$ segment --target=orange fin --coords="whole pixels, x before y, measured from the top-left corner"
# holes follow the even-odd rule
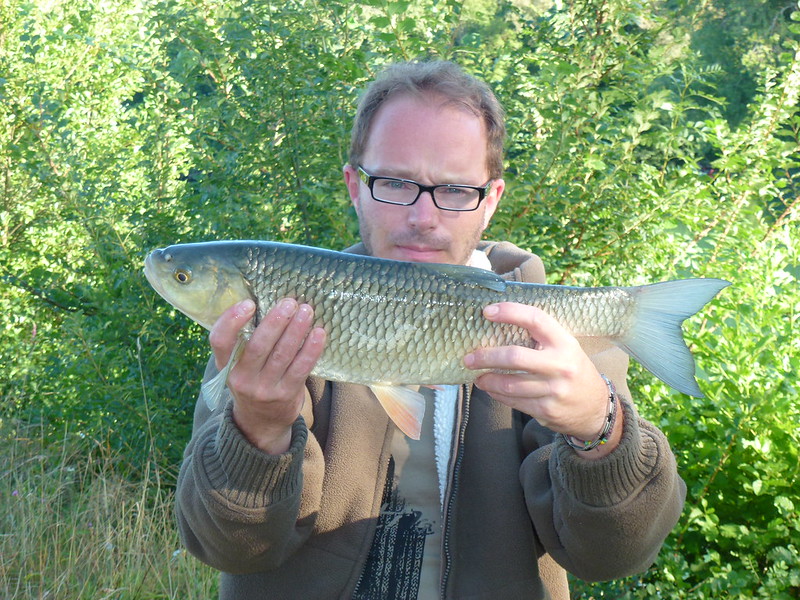
[[[410,438],[416,440],[420,439],[422,423],[426,404],[424,396],[411,388],[402,386],[372,385],[370,388],[388,415],[401,431]]]

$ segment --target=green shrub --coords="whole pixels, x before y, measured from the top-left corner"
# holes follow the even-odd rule
[[[693,399],[677,394],[634,365],[632,386],[641,413],[665,429],[690,490],[684,517],[650,572],[621,582],[572,585],[577,598],[798,598],[798,373],[797,315],[800,308],[798,210],[800,62],[797,25],[783,5],[729,0],[701,3],[580,0],[541,9],[508,0],[391,0],[266,3],[242,0],[200,7],[180,0],[71,1],[46,4],[7,1],[0,8],[0,273],[3,325],[0,329],[0,419],[35,423],[56,441],[66,429],[109,450],[116,475],[147,482],[154,463],[166,466],[168,487],[190,430],[192,408],[208,350],[205,333],[159,299],[141,276],[142,260],[149,249],[176,242],[255,236],[340,249],[357,238],[355,219],[340,179],[358,89],[389,61],[435,56],[454,59],[493,85],[506,109],[509,127],[507,193],[487,236],[515,242],[544,256],[552,283],[631,284],[687,276],[723,277],[734,284],[685,327],[706,398]],[[748,82],[736,96],[736,77]]]

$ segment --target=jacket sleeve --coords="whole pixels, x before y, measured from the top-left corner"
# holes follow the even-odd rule
[[[278,566],[308,539],[312,531],[321,496],[323,473],[322,451],[301,417],[295,422],[290,450],[282,455],[268,455],[249,443],[232,420],[232,402],[227,402],[224,409],[211,412],[200,399],[195,409],[193,433],[184,455],[176,491],[176,511],[181,537],[189,552],[214,568],[233,573],[243,573],[269,570]],[[211,360],[205,376],[206,381],[217,372]]]
[[[559,436],[553,442],[553,433],[532,420],[524,428],[523,441],[527,454],[520,471],[527,506],[537,534],[548,553],[565,569],[577,577],[590,581],[616,579],[646,570],[655,559],[665,539],[677,522],[683,509],[686,487],[678,473],[675,459],[663,432],[639,417],[632,403],[623,400],[623,434],[621,444],[611,453],[600,460],[586,461]],[[599,339],[583,338],[578,341],[600,372],[606,374],[614,383],[621,399],[631,398],[627,383],[628,356],[620,349]],[[506,243],[485,245],[491,258],[506,270],[519,263],[512,278],[529,282],[545,282],[544,268],[539,257],[518,255],[521,251]]]
[[[598,460],[590,461],[583,459],[559,436],[553,442],[544,444],[543,428],[534,421],[529,422],[523,435],[527,447],[537,447],[524,460],[520,473],[529,513],[541,542],[556,561],[573,575],[590,582],[621,578],[646,570],[655,559],[665,539],[680,517],[687,488],[677,473],[676,462],[665,437],[659,430],[638,416],[632,404],[623,400],[624,423],[622,441],[612,453]],[[547,437],[552,440],[552,431]]]

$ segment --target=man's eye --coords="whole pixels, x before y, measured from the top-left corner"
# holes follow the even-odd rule
[[[385,179],[377,180],[375,184],[378,188],[391,191],[406,190],[410,185],[402,181],[393,180]]]
[[[468,194],[471,190],[463,188],[451,187],[440,188],[447,194],[453,196],[464,195]]]

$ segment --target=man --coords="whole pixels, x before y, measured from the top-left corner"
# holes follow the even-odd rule
[[[541,309],[505,302],[485,307],[484,318],[525,327],[536,346],[480,349],[463,358],[468,368],[492,370],[472,385],[423,389],[429,404],[419,441],[409,440],[391,423],[367,388],[309,377],[325,345],[325,331],[313,326],[313,308],[286,298],[265,315],[228,379],[231,399],[226,409],[212,415],[201,401],[197,404],[194,428],[178,483],[177,508],[182,536],[191,553],[222,571],[221,598],[351,598],[384,600],[417,598],[568,599],[566,571],[589,580],[617,578],[647,569],[681,512],[685,490],[664,435],[636,415],[626,382],[627,358],[619,349],[581,344]],[[360,102],[344,179],[359,219],[362,242],[349,251],[391,259],[474,265],[523,281],[544,282],[542,260],[505,243],[479,242],[505,190],[502,175],[503,113],[488,87],[447,62],[394,65],[372,84]],[[248,300],[224,312],[209,335],[214,355],[205,377],[212,377],[227,361],[239,330],[254,313]]]

